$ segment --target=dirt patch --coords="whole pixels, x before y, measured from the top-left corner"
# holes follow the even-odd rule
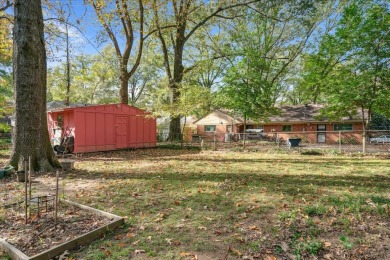
[[[2,204],[0,210],[0,238],[4,238],[11,244],[28,256],[32,256],[74,239],[79,236],[84,234],[110,223],[113,219],[98,215],[90,211],[63,202],[59,203],[57,224],[55,223],[54,216],[54,197],[56,190],[56,178],[54,174],[44,175],[37,174],[32,177],[31,185],[33,198],[45,196],[53,198],[53,203],[48,205],[49,213],[41,213],[39,218],[35,211],[32,213],[27,224],[25,224],[23,200],[24,200],[24,182],[16,182],[14,178],[7,179],[3,179],[0,184],[0,191]],[[59,198],[73,199],[76,192],[93,190],[95,186],[105,182],[105,180],[97,179],[89,180],[75,179],[68,179],[68,173],[62,171],[59,178]],[[6,209],[5,205],[14,205]]]
[[[26,225],[23,213],[23,207],[15,207],[12,209],[6,209],[10,212],[6,215],[6,220],[0,221],[0,229],[1,237],[6,239],[10,243],[27,255],[32,256],[47,250],[68,241],[72,240],[81,235],[108,224],[112,219],[106,218],[72,205],[60,203],[59,208],[60,215],[55,224],[53,213],[48,213],[40,217],[33,215]]]

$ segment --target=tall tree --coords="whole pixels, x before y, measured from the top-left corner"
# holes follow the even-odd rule
[[[73,60],[71,72],[69,76],[72,83],[72,87],[70,91],[71,100],[72,102],[81,103],[98,104],[110,102],[118,102],[119,100],[117,93],[119,86],[118,67],[116,63],[116,56],[114,48],[110,45],[107,45],[99,54],[91,55],[76,55]],[[48,93],[49,95],[48,100],[65,100],[67,93],[67,79],[63,76],[67,69],[67,63],[64,62],[48,70],[48,80],[49,84]]]
[[[274,106],[286,86],[285,79],[290,67],[305,47],[314,30],[322,20],[324,15],[324,6],[313,1],[270,1],[257,7],[257,11],[262,8],[261,14],[255,10],[249,11],[246,16],[234,22],[230,30],[232,44],[227,44],[226,48],[231,60],[232,65],[225,76],[224,80],[225,84],[220,91],[220,105],[233,110],[245,118],[266,120],[272,114],[276,112]]]
[[[314,86],[322,86],[319,90],[328,106],[324,112],[327,116],[337,119],[350,113],[355,113],[356,109],[360,109],[364,126],[368,129],[372,111],[386,115],[390,114],[388,102],[390,94],[389,60],[390,54],[390,35],[389,31],[390,19],[390,13],[386,1],[368,1],[352,0],[345,8],[335,30],[326,35],[321,43],[321,47],[318,52],[309,56],[309,65],[304,76],[305,82],[312,82]],[[310,88],[310,92],[318,93]]]
[[[145,15],[143,0],[108,0],[88,0],[88,1],[94,9],[99,20],[112,42],[115,49],[117,58],[119,63],[120,85],[120,101],[124,104],[129,104],[129,97],[128,88],[129,80],[135,73],[140,64],[142,55],[144,42],[147,37]],[[120,48],[123,41],[124,43],[124,48]],[[124,38],[120,37],[124,34]]]
[[[14,46],[13,57],[14,83],[15,93],[15,114],[14,141],[10,160],[10,164],[21,170],[24,161],[31,156],[34,170],[45,171],[50,171],[59,166],[59,164],[55,157],[50,143],[47,125],[46,102],[46,55],[44,37],[44,28],[41,1],[37,0],[23,1],[25,0],[15,0],[14,5],[14,21],[13,42]]]
[[[225,11],[248,5],[255,2],[259,2],[261,0],[243,1],[234,0],[232,1],[211,1],[207,2],[200,0],[153,0],[154,22],[157,29],[157,35],[160,42],[161,49],[164,59],[164,65],[168,81],[170,93],[170,103],[172,106],[180,100],[180,88],[183,80],[184,74],[193,68],[193,65],[186,68],[184,58],[185,50],[189,42],[198,30],[209,23],[214,18],[233,18],[236,16],[226,17],[222,15]],[[173,115],[170,122],[169,139],[173,140],[181,136],[180,119],[180,115]],[[162,29],[173,25],[174,30],[162,30]]]

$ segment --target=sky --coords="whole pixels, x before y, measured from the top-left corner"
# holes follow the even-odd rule
[[[95,54],[99,53],[103,46],[97,42],[97,36],[102,29],[91,6],[84,4],[84,0],[72,0],[70,5],[68,0],[51,1],[56,8],[48,8],[44,6],[43,10],[44,14],[44,19],[48,22],[54,23],[57,28],[62,32],[65,32],[65,24],[56,21],[52,18],[59,18],[58,14],[56,13],[56,9],[62,6],[66,16],[69,14],[69,22],[71,25],[69,28],[69,34],[71,49],[71,55],[90,54]],[[58,46],[53,56],[49,57],[48,66],[51,67],[59,64],[60,60],[64,61],[66,56],[66,48],[65,41],[60,39],[58,42]]]

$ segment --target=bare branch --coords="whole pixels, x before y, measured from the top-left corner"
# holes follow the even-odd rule
[[[143,0],[139,0],[140,26],[140,38],[138,48],[138,54],[135,62],[133,66],[128,75],[128,77],[131,77],[135,72],[140,64],[141,59],[143,51],[144,39],[143,35],[144,27],[144,7],[142,1]]]
[[[250,4],[261,1],[262,0],[252,0],[252,1],[241,3],[231,5],[223,7],[220,7],[209,15],[209,16],[206,17],[196,25],[194,27],[188,34],[185,38],[184,41],[185,42],[201,27],[205,24],[211,19],[223,11],[234,8],[240,6],[247,6]]]
[[[10,0],[8,0],[6,1],[4,6],[0,7],[0,12],[2,12],[9,8],[9,7],[13,6],[13,3],[10,2]]]
[[[260,11],[255,8],[252,7],[248,5],[248,8],[258,13],[267,18],[268,18],[281,22],[283,21],[274,17],[269,16],[266,14]]]
[[[108,25],[101,12],[101,11],[100,7],[97,6],[95,1],[93,0],[89,0],[90,4],[92,4],[92,5],[99,20],[105,29],[112,41],[114,45],[116,53],[118,57],[118,58],[122,59],[122,54],[120,49],[119,44],[117,40],[115,35],[111,29]]]
[[[6,19],[7,20],[11,23],[13,23],[12,19],[10,17],[6,16],[0,16],[0,21],[2,19]]]
[[[235,19],[240,17],[244,17],[242,15],[238,15],[229,17],[221,15],[217,15],[219,14],[216,15],[214,16],[220,18],[225,19],[229,19],[230,20]]]
[[[150,32],[147,33],[143,38],[143,40],[145,40],[150,36],[155,33],[159,31],[157,30],[161,30],[169,28],[175,28],[178,26],[174,25],[166,25],[168,26],[163,26],[150,31]]]
[[[157,28],[158,37],[160,40],[162,46],[162,50],[164,58],[164,65],[169,79],[170,81],[172,77],[172,73],[170,67],[168,53],[168,49],[164,38],[162,34],[162,28],[160,28],[159,22],[158,9],[157,11],[156,1],[153,2],[153,7],[155,14],[155,21]]]

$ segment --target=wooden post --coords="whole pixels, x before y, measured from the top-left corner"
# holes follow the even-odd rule
[[[363,154],[366,154],[366,132],[367,131],[363,130],[363,134],[362,139],[363,145],[362,149],[363,147]]]
[[[8,221],[7,220],[7,211],[5,207],[6,203],[7,205],[8,199],[8,189],[7,184],[5,180],[5,177],[4,179],[4,184],[5,192],[4,203],[3,207],[4,205],[4,222]]]
[[[214,132],[214,137],[213,135],[214,141],[214,150],[216,151],[217,150],[216,137],[216,132]]]
[[[32,186],[31,182],[32,168],[33,168],[32,165],[32,160],[30,155],[29,157],[29,174],[28,178],[29,184],[29,201],[31,201],[32,195],[32,191],[31,186]]]
[[[58,208],[58,202],[59,202],[58,198],[59,180],[59,172],[57,169],[56,174],[56,187],[55,204],[55,224],[57,224]]]
[[[339,152],[341,155],[342,149],[341,145],[342,143],[341,136],[341,132],[340,130],[338,134],[339,134],[338,140],[339,139],[338,141],[339,145]]]
[[[24,161],[24,165],[25,181],[24,179],[25,185],[25,224],[27,224],[27,216],[28,208],[27,210],[28,204],[28,200],[27,183],[27,176],[28,178],[27,171],[27,161]]]

